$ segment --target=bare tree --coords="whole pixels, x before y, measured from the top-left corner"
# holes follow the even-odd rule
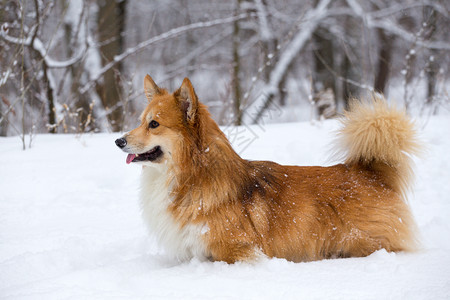
[[[436,90],[436,79],[438,71],[438,66],[435,60],[438,54],[436,49],[430,49],[429,52],[430,57],[429,58],[425,69],[426,73],[427,82],[427,86],[426,103],[429,105],[433,103],[434,98]],[[423,11],[423,24],[426,25],[424,36],[424,40],[432,40],[436,30],[437,12],[433,7],[429,6],[424,6]]]
[[[376,30],[379,42],[378,61],[377,67],[375,75],[374,89],[378,92],[382,93],[386,93],[386,86],[388,81],[391,62],[392,53],[393,45],[393,40],[391,36],[387,33],[386,33],[384,29],[378,29]]]
[[[255,115],[253,122],[257,123],[263,115],[265,110],[269,107],[275,95],[279,93],[279,85],[293,60],[303,48],[308,41],[322,19],[327,16],[329,0],[321,0],[314,9],[309,10],[304,17],[305,21],[298,32],[288,44],[285,50],[280,53],[280,57],[271,73],[266,87],[262,94],[263,105]]]
[[[334,58],[335,52],[334,41],[335,39],[327,28],[318,26],[313,36],[314,56],[314,62],[313,85],[317,106],[319,116],[332,117],[335,112],[330,111],[325,113],[331,107],[336,107],[335,98],[336,92],[336,78],[333,73],[330,72],[330,68],[334,70]],[[325,102],[323,97],[324,93],[328,95]]]
[[[369,2],[350,0],[285,1],[261,0],[224,2],[219,0],[127,1],[89,1],[85,0],[33,1],[4,1],[0,15],[0,135],[19,135],[25,146],[25,137],[37,132],[80,133],[88,131],[128,130],[136,118],[134,107],[142,106],[142,77],[150,71],[160,84],[171,88],[185,76],[191,76],[198,92],[216,117],[223,113],[234,117],[222,117],[226,124],[232,119],[235,124],[265,120],[268,110],[280,103],[281,111],[308,105],[307,110],[318,109],[318,114],[325,117],[348,105],[347,100],[351,97],[374,91],[386,93],[390,89],[403,85],[405,105],[431,105],[434,112],[449,99],[447,89],[450,33],[443,29],[448,22],[449,3],[441,0],[397,1],[376,0]],[[288,115],[295,120],[294,109]]]
[[[99,9],[97,18],[98,22],[97,28],[99,37],[100,48],[99,48],[102,60],[103,67],[114,60],[116,56],[122,53],[123,49],[123,40],[122,35],[124,31],[126,4],[126,0],[119,1],[98,1]],[[118,62],[114,68],[109,70],[104,73],[102,82],[97,84],[96,88],[104,107],[110,111],[108,118],[113,131],[120,131],[123,126],[123,107],[121,107],[122,90],[121,86],[119,73],[122,71],[121,62]]]
[[[233,24],[232,56],[233,58],[232,65],[233,63],[232,78],[232,83],[234,110],[234,125],[241,125],[242,121],[242,117],[241,100],[242,98],[240,74],[241,72],[241,64],[239,51],[240,47],[240,29],[239,20],[235,20]],[[241,0],[236,0],[235,16],[239,14],[241,9]]]

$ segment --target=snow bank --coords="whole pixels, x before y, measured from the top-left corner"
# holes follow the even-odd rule
[[[181,264],[167,258],[147,233],[141,219],[137,198],[140,167],[125,164],[125,155],[115,147],[114,141],[119,135],[101,134],[78,137],[67,135],[38,135],[31,150],[22,151],[18,137],[0,138],[0,299],[98,299],[114,297],[119,299],[162,298],[200,299],[205,298],[266,299],[450,299],[450,172],[450,155],[450,119],[434,118],[426,122],[419,122],[429,149],[424,158],[417,161],[417,183],[410,202],[423,238],[424,249],[415,254],[391,253],[381,250],[366,258],[336,259],[305,263],[293,263],[280,259],[264,260],[254,265],[241,263],[230,265],[220,262],[200,262],[196,260]],[[306,122],[265,126],[240,127],[240,131],[226,130],[237,149],[245,158],[274,160],[281,163],[302,165],[331,164],[327,159],[328,144],[338,123],[332,121],[312,125]]]

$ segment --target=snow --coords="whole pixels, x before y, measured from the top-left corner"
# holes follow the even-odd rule
[[[266,10],[265,6],[262,2],[261,0],[255,0],[255,5],[257,9],[258,19],[259,23],[259,27],[258,28],[260,32],[260,36],[262,41],[269,41],[273,38],[273,34],[271,29],[270,28],[268,23]]]
[[[423,249],[415,253],[388,253],[382,250],[364,258],[335,259],[295,264],[282,259],[262,259],[254,264],[192,261],[180,263],[167,257],[147,232],[141,218],[138,198],[139,166],[125,164],[125,154],[115,147],[114,140],[121,134],[67,135],[39,135],[34,138],[33,148],[23,151],[18,137],[0,138],[0,298],[5,299],[151,299],[157,298],[182,299],[415,299],[450,299],[450,172],[450,141],[449,136],[450,118],[436,117],[428,120],[417,120],[428,149],[423,158],[417,160],[417,181],[414,191],[410,196],[410,203],[422,236]],[[244,139],[250,142],[241,152],[245,158],[274,160],[283,164],[316,165],[332,164],[327,160],[330,140],[337,125],[336,120],[318,123],[297,123],[250,126],[257,138]]]

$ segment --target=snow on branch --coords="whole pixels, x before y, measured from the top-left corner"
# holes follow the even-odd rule
[[[65,68],[70,66],[81,60],[84,55],[86,51],[86,47],[81,50],[78,54],[71,58],[64,61],[58,61],[51,58],[48,54],[48,50],[42,41],[34,35],[34,30],[32,29],[26,38],[20,38],[12,37],[1,31],[0,36],[5,40],[11,43],[16,44],[25,45],[23,46],[31,47],[39,53],[44,61],[48,68]]]
[[[394,4],[386,8],[384,8],[367,13],[374,18],[383,18],[400,12],[404,12],[406,10],[419,7],[429,6],[441,14],[446,18],[448,18],[448,11],[442,6],[438,3],[434,1],[422,1],[418,2],[408,3]]]
[[[180,35],[188,31],[198,29],[211,27],[219,25],[231,23],[237,20],[244,19],[252,15],[246,14],[240,14],[240,15],[218,19],[210,21],[206,21],[194,23],[178,27],[151,38],[125,50],[122,54],[115,56],[114,59],[101,68],[91,79],[91,81],[86,84],[80,89],[80,93],[84,93],[94,86],[96,81],[100,79],[102,75],[112,68],[118,63],[122,61],[128,57],[139,52],[143,50],[147,47],[158,42],[161,42],[166,40]]]
[[[46,63],[49,68],[66,68],[80,61],[83,57],[86,52],[86,47],[79,51],[78,54],[71,58],[64,61],[58,61],[53,59],[47,55],[47,50],[41,40],[35,38],[33,45],[34,49],[39,52],[44,59]]]
[[[380,28],[386,31],[396,35],[408,41],[413,42],[417,44],[426,48],[441,50],[450,50],[450,44],[446,42],[442,41],[426,41],[418,40],[417,36],[403,29],[393,22],[386,20],[375,20],[370,13],[366,13],[357,0],[346,0],[347,3],[352,10],[355,14],[362,18],[366,26],[370,28]]]
[[[270,104],[273,98],[278,92],[278,87],[289,66],[297,55],[302,49],[313,33],[321,20],[327,17],[327,8],[331,0],[321,0],[317,6],[317,7],[307,12],[304,18],[304,21],[299,31],[281,54],[279,59],[274,68],[270,74],[269,81],[266,88],[263,90],[262,95],[263,107],[258,111],[254,120],[253,120],[256,124]]]
[[[262,0],[254,0],[256,5],[260,31],[261,39],[263,41],[269,41],[273,38],[273,34],[269,26],[268,20],[267,19],[267,15],[266,8]]]
[[[431,49],[442,50],[450,50],[450,44],[446,42],[442,41],[425,41],[418,39],[416,35],[409,32],[403,29],[392,22],[386,21],[377,21],[368,19],[368,26],[371,27],[381,28],[402,38],[410,42],[412,42],[420,46]]]

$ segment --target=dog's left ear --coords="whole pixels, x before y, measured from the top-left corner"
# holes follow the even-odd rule
[[[145,94],[149,102],[152,100],[155,95],[161,94],[161,90],[160,89],[153,80],[150,75],[147,74],[144,79],[144,88]]]
[[[179,102],[180,107],[184,114],[185,118],[189,123],[193,123],[197,112],[198,106],[198,99],[194,89],[189,79],[185,78],[181,86],[174,94],[176,98]]]

